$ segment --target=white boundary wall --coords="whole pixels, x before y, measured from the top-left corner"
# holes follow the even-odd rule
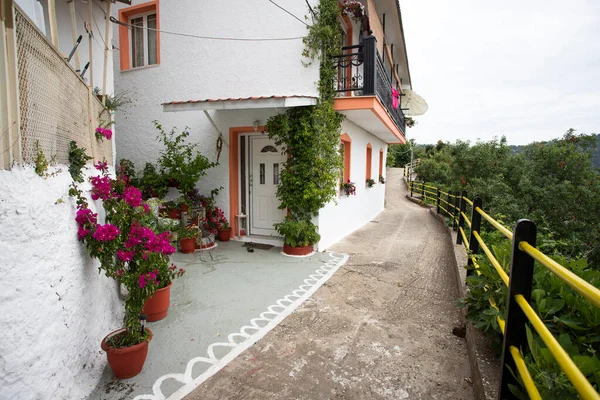
[[[106,355],[100,348],[100,342],[105,335],[122,326],[123,311],[115,282],[98,273],[98,263],[90,258],[82,244],[77,241],[77,230],[75,200],[67,195],[71,179],[67,166],[61,166],[62,170],[57,176],[43,179],[34,172],[33,167],[16,168],[11,171],[0,170],[0,274],[3,283],[0,298],[0,325],[2,329],[0,340],[0,399],[76,399],[86,397],[97,383],[106,365]],[[102,207],[91,200],[90,208]],[[89,189],[89,183],[80,187]]]

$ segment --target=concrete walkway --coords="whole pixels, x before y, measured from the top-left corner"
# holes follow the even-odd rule
[[[452,327],[458,324],[459,313],[455,305],[457,293],[452,261],[454,256],[450,240],[443,226],[429,215],[429,211],[405,199],[405,189],[401,169],[390,169],[388,173],[386,210],[373,221],[334,247],[334,251],[351,254],[349,261],[305,303],[263,338],[190,394],[189,399],[473,399],[465,340],[451,335]]]

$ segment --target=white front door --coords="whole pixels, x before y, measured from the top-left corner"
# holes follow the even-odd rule
[[[278,209],[279,202],[276,196],[277,185],[279,184],[280,174],[287,156],[281,154],[281,150],[275,144],[272,140],[265,136],[259,136],[255,137],[251,136],[250,141],[249,194],[251,212],[249,216],[249,220],[250,234],[267,235],[277,235],[273,225],[284,220],[287,211]]]

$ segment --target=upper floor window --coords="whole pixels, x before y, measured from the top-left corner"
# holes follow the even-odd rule
[[[124,25],[119,26],[120,68],[124,70],[146,66],[160,64],[160,36],[158,30],[160,30],[160,21],[159,2],[155,0],[130,7],[124,8],[119,10],[119,21],[131,26],[131,29]]]
[[[151,13],[130,18],[130,23],[133,27],[131,31],[131,66],[134,68],[149,65],[157,64],[157,32],[154,30],[157,29],[157,17],[156,13]]]

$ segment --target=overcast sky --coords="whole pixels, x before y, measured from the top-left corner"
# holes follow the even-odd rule
[[[429,108],[427,113],[417,118],[418,124],[412,128],[407,128],[407,139],[416,139],[417,143],[434,143],[438,140],[487,140],[505,135],[510,144],[522,144],[559,137],[569,128],[573,127],[581,133],[600,133],[600,0],[507,0],[500,2],[473,0],[400,0],[403,18],[413,89],[427,101]]]

